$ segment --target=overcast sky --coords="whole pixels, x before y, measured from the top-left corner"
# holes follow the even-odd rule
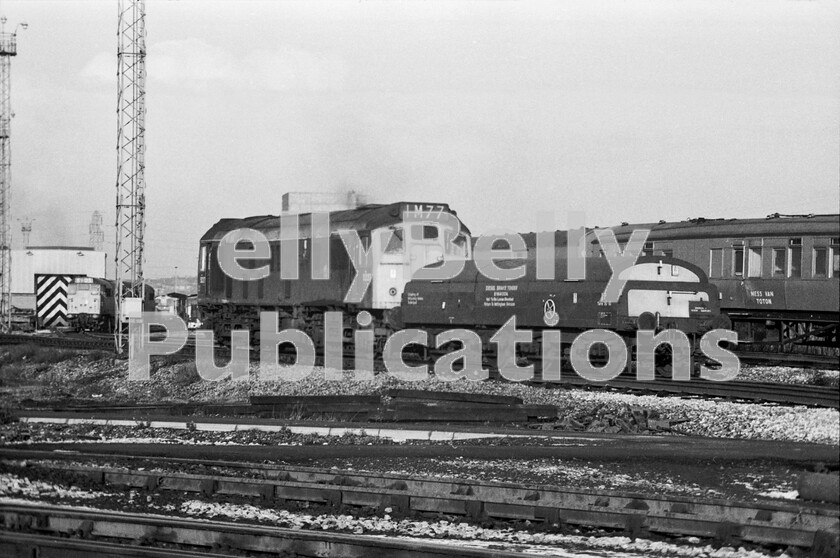
[[[280,212],[283,192],[359,190],[375,202],[416,201],[449,203],[475,234],[502,226],[521,232],[534,230],[534,211],[554,208],[562,228],[567,210],[585,210],[588,226],[704,217],[762,217],[770,213],[837,213],[840,196],[840,3],[825,1],[736,1],[420,2],[228,2],[148,0],[147,5],[147,277],[194,273],[198,237],[220,218]],[[113,253],[116,167],[116,1],[1,1],[0,11],[9,18],[6,29],[24,20],[30,27],[18,35],[18,56],[12,60],[13,218],[35,218],[30,244],[87,244],[90,215],[97,208],[105,215],[107,248]],[[17,247],[21,239],[19,222],[12,222]]]

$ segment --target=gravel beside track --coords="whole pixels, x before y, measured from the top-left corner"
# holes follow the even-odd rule
[[[347,372],[343,381],[325,380],[325,369],[317,368],[304,382],[259,382],[254,367],[249,381],[203,381],[198,377],[193,363],[186,360],[179,362],[157,361],[150,381],[128,382],[126,361],[113,358],[102,358],[92,361],[85,355],[47,366],[24,366],[15,379],[15,385],[8,385],[0,390],[0,399],[7,408],[28,397],[53,399],[63,396],[73,399],[101,398],[116,402],[246,402],[251,395],[346,395],[380,394],[391,388],[404,388],[519,396],[528,404],[548,404],[557,406],[561,417],[604,411],[617,411],[626,406],[638,407],[657,412],[664,419],[683,422],[673,428],[674,432],[704,436],[816,442],[836,445],[840,444],[840,414],[837,410],[738,403],[721,400],[707,400],[582,390],[548,389],[509,383],[457,381],[447,382],[431,379],[420,382],[401,382],[389,375],[380,374],[367,381],[356,380]]]

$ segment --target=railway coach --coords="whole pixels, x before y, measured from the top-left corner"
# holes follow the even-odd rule
[[[739,335],[739,349],[762,351],[791,351],[838,356],[838,324],[840,317],[840,215],[788,215],[772,214],[763,219],[693,219],[685,221],[638,224],[625,223],[612,229],[620,243],[626,242],[634,229],[650,229],[643,255],[673,256],[701,267],[720,291],[722,311],[727,313]],[[588,253],[595,255],[603,255],[592,233],[587,239]]]

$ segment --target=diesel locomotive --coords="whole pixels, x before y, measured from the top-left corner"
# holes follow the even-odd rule
[[[68,286],[67,301],[67,317],[69,327],[77,331],[87,331],[109,333],[114,331],[116,320],[115,290],[117,285],[115,281],[101,278],[94,278],[81,276],[72,278]],[[155,311],[155,296],[154,289],[146,284],[143,303],[143,311]]]
[[[533,341],[520,347],[524,359],[540,353],[541,331],[552,329],[571,333],[563,341],[571,343],[575,335],[589,329],[606,329],[621,335],[632,347],[635,331],[677,329],[693,340],[707,331],[729,325],[721,316],[719,292],[698,266],[669,257],[645,257],[621,272],[620,278],[626,282],[618,300],[606,304],[601,297],[614,272],[606,260],[589,255],[585,280],[565,280],[567,263],[562,257],[555,260],[555,280],[537,279],[534,258],[495,260],[499,268],[523,266],[521,278],[499,281],[485,277],[474,262],[469,229],[459,222],[459,230],[446,229],[437,219],[422,220],[435,213],[456,214],[445,204],[403,202],[386,205],[375,204],[330,213],[328,235],[329,249],[329,275],[323,279],[312,279],[314,230],[312,214],[297,215],[298,233],[295,245],[281,242],[281,216],[264,216],[221,220],[204,234],[200,242],[197,304],[205,326],[223,343],[233,330],[249,330],[251,343],[259,343],[260,311],[278,312],[278,327],[302,330],[321,349],[325,312],[342,311],[345,342],[352,343],[355,329],[368,328],[374,330],[376,350],[380,352],[389,336],[401,328],[419,328],[432,333],[452,328],[470,328],[488,345],[494,332],[515,315],[519,326],[535,330]],[[260,232],[269,245],[264,258],[239,260],[242,268],[268,267],[268,275],[257,280],[235,280],[223,271],[219,251],[228,234],[244,228]],[[355,264],[359,255],[349,254],[340,232],[351,229],[357,233],[361,243],[356,249],[364,251],[370,265],[362,272],[370,282],[360,302],[346,303],[345,298],[357,274]],[[415,272],[462,259],[462,270],[450,279],[415,279]],[[285,251],[293,248],[300,276],[297,280],[281,278],[281,243]],[[355,319],[364,310],[373,319]],[[240,248],[251,249],[255,246],[244,240]]]

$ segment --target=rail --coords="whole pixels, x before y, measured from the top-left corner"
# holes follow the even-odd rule
[[[729,544],[735,541],[747,541],[764,546],[789,545],[812,550],[836,547],[840,538],[840,510],[831,506],[781,502],[746,502],[673,496],[646,495],[613,491],[572,489],[550,486],[525,486],[509,483],[423,477],[289,466],[225,462],[224,466],[249,476],[187,474],[158,469],[152,471],[127,468],[109,468],[52,462],[48,468],[85,478],[95,485],[123,490],[168,491],[212,497],[245,497],[267,505],[280,505],[293,501],[336,507],[391,508],[394,513],[412,516],[427,513],[443,513],[480,521],[488,519],[545,523],[549,531],[563,532],[569,525],[620,530],[634,537],[655,533],[668,536],[698,536]],[[0,506],[5,528],[24,525],[51,525],[51,513],[64,517],[80,513],[46,507],[47,519],[21,519],[42,513],[14,506]],[[112,526],[114,518],[101,518],[108,528],[83,527],[79,521],[63,519],[52,530],[59,535],[86,529],[91,533],[110,533],[124,529]],[[160,465],[194,471],[197,461],[167,457]],[[152,522],[149,518],[121,513],[115,521]],[[160,527],[142,529],[152,541],[159,535]],[[178,523],[175,518],[159,518],[161,524]],[[258,550],[243,540],[241,550]],[[49,459],[56,459],[56,453],[42,452]],[[112,461],[113,455],[100,455],[101,460]],[[60,458],[79,460],[79,454]],[[29,461],[28,467],[41,466]]]

